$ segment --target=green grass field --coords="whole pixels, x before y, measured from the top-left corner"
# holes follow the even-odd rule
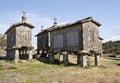
[[[99,66],[94,66],[92,63],[89,67],[81,68],[83,67],[73,65],[69,66],[65,66],[62,64],[58,65],[50,64],[43,63],[36,60],[28,61],[19,61],[19,63],[15,64],[14,62],[10,61],[0,60],[0,83],[4,82],[5,83],[6,81],[6,80],[10,82],[8,83],[14,83],[14,80],[18,82],[19,83],[120,83],[120,59],[118,58],[112,58],[102,57],[101,60],[101,65]],[[76,57],[72,57],[71,59],[70,57],[70,62],[75,63],[76,61]],[[92,62],[93,58],[93,57],[90,57]]]

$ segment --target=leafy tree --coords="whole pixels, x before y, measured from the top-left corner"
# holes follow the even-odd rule
[[[104,53],[107,54],[112,53],[113,54],[117,52],[120,52],[120,41],[109,41],[107,42],[106,42],[102,44],[103,46]]]

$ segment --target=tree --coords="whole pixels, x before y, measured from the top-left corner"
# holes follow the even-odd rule
[[[106,42],[102,44],[103,46],[104,53],[109,54],[107,53],[112,53],[113,54],[117,52],[120,52],[120,41],[110,41]]]

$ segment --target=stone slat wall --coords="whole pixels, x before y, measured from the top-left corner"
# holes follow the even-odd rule
[[[82,48],[82,29],[81,24],[75,24],[77,25],[68,26],[62,29],[50,32],[51,33],[50,40],[51,38],[50,44],[52,49],[53,48],[54,53],[55,52],[59,52],[64,49],[67,49],[69,51],[76,51],[80,49],[82,50],[83,46]],[[58,37],[60,38],[57,38]],[[60,45],[57,45],[58,44]]]
[[[99,37],[98,26],[94,24],[91,22],[86,22],[88,23],[84,23],[83,26],[83,42],[84,50],[90,51],[97,50],[98,52],[100,43],[99,41]]]
[[[24,26],[20,26],[16,28],[16,45],[19,46],[19,45],[24,46],[31,46],[32,44],[32,31],[29,27],[22,25]]]

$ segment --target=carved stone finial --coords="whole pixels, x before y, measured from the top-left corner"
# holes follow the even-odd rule
[[[27,17],[26,16],[25,14],[27,13],[25,11],[21,12],[23,13],[22,20],[22,22],[26,22]]]
[[[24,17],[26,13],[26,11],[22,11],[23,15]]]
[[[41,31],[43,31],[44,27],[45,26],[41,26]]]
[[[54,26],[57,26],[57,18],[54,18]]]

